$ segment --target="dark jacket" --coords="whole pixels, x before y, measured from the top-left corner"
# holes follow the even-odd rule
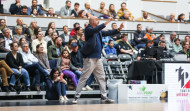
[[[71,9],[71,15],[74,14],[74,17],[78,17],[78,13],[73,9],[72,11]]]
[[[21,12],[21,6],[19,7],[16,6],[16,3],[12,4],[11,5],[9,11],[11,14],[16,14],[20,12]]]
[[[81,51],[73,52],[72,50],[71,55],[71,62],[74,66],[78,68],[82,68],[83,67],[83,63],[82,56],[80,52]]]
[[[20,53],[17,53],[17,58],[16,59],[14,58],[12,53],[10,51],[6,56],[6,62],[9,66],[10,68],[14,68],[19,69],[19,66],[23,66],[24,64],[22,56]]]
[[[60,35],[61,39],[62,37],[63,45],[65,45],[69,42],[65,42],[65,37],[64,33]],[[72,36],[68,34],[70,40],[72,37]]]
[[[59,58],[59,54],[58,56],[57,53],[55,45],[51,45],[50,47],[49,45],[48,52],[48,59],[50,60],[54,60]],[[60,50],[61,52],[64,48],[62,45],[60,48]]]
[[[96,50],[94,50],[96,47],[96,41],[97,43],[96,38],[98,33],[100,37],[100,40],[102,40],[102,36],[108,36],[113,35],[119,33],[121,33],[116,30],[102,31],[101,30],[106,27],[104,26],[106,25],[102,24],[94,28],[90,25],[88,25],[85,29],[85,39],[86,41],[85,45],[81,48],[81,52],[84,56],[82,57],[86,57],[92,53],[96,53],[94,51]],[[100,47],[103,48],[103,46]],[[103,44],[102,42],[101,45]]]
[[[31,15],[33,8],[36,8],[37,9],[37,13],[40,15],[42,15],[42,13],[41,6],[38,5],[35,7],[30,6],[32,7],[28,7],[28,14]]]
[[[136,44],[146,44],[147,39],[144,38],[145,34],[145,32],[143,31],[135,31],[134,34],[134,40]],[[141,38],[141,40],[138,40],[138,38]]]
[[[29,29],[24,26],[21,26],[22,28],[22,32],[23,36],[25,34],[27,34],[29,37],[30,35]],[[15,35],[17,34],[16,31],[16,26],[20,26],[21,25],[17,25],[14,27],[13,28],[13,32],[12,30],[14,36]]]

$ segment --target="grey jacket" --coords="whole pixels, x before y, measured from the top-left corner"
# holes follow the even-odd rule
[[[59,72],[62,72],[61,68],[62,60],[60,57],[57,62],[57,67],[59,70]],[[69,64],[70,70],[75,71],[79,69],[77,68],[76,67],[72,65],[71,60]]]
[[[50,69],[50,67],[48,58],[47,54],[44,53],[41,57],[37,54],[35,52],[34,55],[38,60],[41,66],[45,69]]]
[[[64,17],[68,17],[71,16],[71,8],[69,8],[69,9],[65,6],[61,8],[60,11],[60,15]]]

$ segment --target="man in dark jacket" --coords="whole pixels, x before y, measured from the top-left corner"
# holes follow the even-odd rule
[[[147,38],[145,37],[145,33],[146,32],[142,31],[142,26],[143,25],[139,24],[137,26],[137,31],[134,32],[134,40],[136,44],[138,49],[140,48],[144,48],[146,44]]]
[[[105,75],[104,71],[101,56],[102,48],[102,37],[104,36],[108,36],[119,33],[120,31],[124,26],[125,25],[121,24],[119,29],[115,30],[103,31],[102,30],[110,21],[111,23],[112,18],[111,18],[107,21],[104,23],[100,25],[98,25],[99,23],[98,18],[94,16],[92,16],[89,21],[89,25],[85,28],[85,36],[86,42],[84,46],[82,47],[81,52],[82,53],[84,58],[83,61],[83,73],[80,78],[76,89],[75,98],[73,101],[73,104],[77,104],[78,98],[80,97],[80,93],[90,75],[93,73],[98,82],[100,86],[101,98],[101,102],[104,103],[112,103],[115,101],[107,98],[106,87]]]
[[[20,12],[21,12],[21,5],[20,0],[14,0],[17,2],[12,4],[11,5],[9,11],[11,14],[16,14]]]

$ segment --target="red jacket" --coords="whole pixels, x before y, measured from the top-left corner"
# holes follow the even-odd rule
[[[73,38],[74,34],[75,36],[77,32],[73,29],[72,30],[70,33],[70,34]]]

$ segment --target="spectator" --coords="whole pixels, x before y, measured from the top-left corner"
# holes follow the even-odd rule
[[[50,28],[48,31],[48,35],[47,36],[46,35],[44,39],[47,43],[52,40],[51,36],[53,32],[54,31]],[[57,36],[57,33],[56,34]]]
[[[48,17],[57,17],[57,16],[54,12],[54,10],[51,6],[48,10],[48,13],[45,15]]]
[[[14,73],[11,77],[10,84],[9,82],[10,86],[10,90],[13,92],[17,92],[16,91],[14,88],[14,86],[17,80],[15,76],[19,76],[20,77],[22,76],[24,81],[26,85],[26,91],[30,91],[30,80],[28,72],[24,67],[24,64],[22,56],[20,53],[17,53],[18,49],[18,45],[17,42],[14,42],[10,44],[11,49],[12,51],[7,54],[6,57],[6,62],[12,70]]]
[[[37,39],[33,40],[32,43],[32,51],[35,52],[36,52],[36,47],[38,44],[42,44],[44,48],[44,53],[47,53],[47,42],[45,41],[44,40],[43,32],[38,32],[37,37]]]
[[[64,48],[62,45],[62,41],[61,37],[56,37],[55,41],[55,45],[52,45],[48,47],[48,59],[50,60],[54,60],[58,59],[59,56],[61,52]]]
[[[24,63],[24,67],[28,72],[35,77],[35,89],[38,91],[40,91],[40,74],[42,74],[46,81],[47,77],[48,79],[49,74],[50,73],[43,69],[43,68],[39,63],[38,59],[29,51],[29,47],[28,43],[24,43],[22,46],[22,52],[21,52],[23,59]]]
[[[66,3],[66,5],[60,9],[60,15],[63,17],[70,17],[71,15],[71,1],[67,0]]]
[[[117,42],[117,41],[121,39],[121,33],[116,34],[112,35],[111,34],[111,38],[115,41]],[[116,23],[112,23],[111,28],[112,26],[113,31],[114,29],[117,30],[117,24]]]
[[[170,35],[169,40],[166,40],[166,46],[168,50],[173,50],[173,46],[174,42],[175,39],[177,34],[175,33],[177,32],[171,32]]]
[[[9,76],[12,76],[14,72],[13,72],[9,66],[8,66],[4,60],[0,60],[0,74],[2,75],[3,85],[2,83],[3,89],[3,91],[7,92],[11,92],[10,91],[8,87],[7,73]]]
[[[56,29],[55,22],[50,22],[48,25],[48,29],[46,30],[45,35],[46,36],[48,35],[48,31],[50,28],[54,31],[52,32],[57,32],[57,33],[59,37],[59,33]]]
[[[87,18],[86,14],[85,16],[85,11],[84,10],[80,10],[78,14],[78,18]]]
[[[108,15],[109,15],[114,18],[117,18],[117,13],[116,13],[114,4],[110,4],[109,9]]]
[[[80,10],[79,9],[80,4],[79,3],[75,3],[74,5],[74,9],[72,10],[71,11],[71,16],[76,17],[78,17],[78,14]]]
[[[59,70],[59,72],[63,72],[61,73],[68,77],[71,77],[73,82],[74,86],[77,87],[78,81],[76,74],[71,71],[71,70],[75,71],[79,70],[79,69],[73,66],[71,62],[71,57],[69,53],[65,48],[64,51],[63,49],[60,55],[60,57],[57,62],[57,67]]]
[[[126,54],[133,55],[133,51],[131,46],[127,43],[128,35],[126,34],[122,34],[121,36],[121,40],[118,44],[118,54]]]
[[[50,67],[48,57],[46,53],[44,53],[44,48],[42,44],[41,43],[37,45],[36,48],[36,53],[33,55],[38,59],[39,63],[47,73],[50,73],[50,69],[51,71]]]
[[[131,20],[133,19],[130,17],[130,12],[129,11],[125,11],[123,15],[123,16],[120,17],[120,19]]]
[[[47,80],[46,85],[47,83],[47,88],[46,95],[48,100],[55,100],[59,99],[60,102],[67,101],[68,101],[68,98],[66,96],[66,86],[64,86],[68,84],[67,83],[63,78],[63,75],[60,75],[61,72],[59,72],[59,69],[55,67],[56,68],[53,68],[50,74],[50,78]]]
[[[29,14],[33,14],[33,12],[35,9],[37,14],[35,15],[42,15],[42,13],[41,6],[37,5],[38,1],[36,0],[32,0],[32,4],[31,8],[28,8],[28,12]]]
[[[37,39],[38,32],[39,32],[43,31],[40,29],[42,28],[37,26],[34,30],[34,34],[35,35],[31,36],[31,40]]]
[[[81,27],[80,27],[76,28],[76,30],[77,34],[72,37],[78,41],[81,37],[83,33],[83,28]]]
[[[70,34],[73,38],[74,34],[75,36],[77,32],[76,31],[77,27],[80,27],[80,24],[77,22],[73,24],[74,29],[71,30]]]
[[[0,30],[1,32],[4,28],[8,28],[8,26],[6,24],[6,20],[4,19],[0,19]],[[0,36],[2,36],[1,34]]]
[[[106,9],[105,8],[105,2],[101,2],[100,4],[100,8],[96,11],[100,11],[99,12],[107,15],[108,14],[108,10]]]
[[[37,27],[37,21],[35,20],[31,22],[29,28],[28,27],[30,35],[30,36],[34,36],[34,31]]]
[[[180,43],[180,39],[178,38],[177,37],[174,41],[173,47],[173,51],[176,53],[180,53],[178,52],[182,51],[182,47]]]
[[[71,38],[68,43],[65,47],[65,50],[66,48],[69,52],[70,54],[72,51],[72,43],[77,43],[77,40],[73,38]]]
[[[21,26],[22,28],[22,35],[23,33],[25,37],[30,37],[30,33],[28,29],[28,25],[25,23],[24,23],[22,18],[17,18],[16,23],[17,21],[17,25],[14,27],[13,28],[13,35],[17,34],[16,33],[16,26]]]
[[[69,41],[69,39],[73,38],[71,37],[73,36],[69,35],[69,29],[67,25],[63,26],[63,34],[60,35],[61,39],[62,37],[63,45],[66,45]]]
[[[24,38],[20,38],[19,43],[18,52],[21,53],[22,49],[22,45],[26,42],[28,41]]]
[[[78,42],[79,48],[79,50],[84,46],[85,42],[85,37],[83,32],[82,35]]]
[[[10,35],[10,29],[8,28],[4,28],[3,31],[3,36],[5,37],[1,38],[0,39],[0,52],[9,52],[11,50],[9,44],[13,42],[13,39]]]
[[[51,35],[51,39],[52,40],[48,41],[47,46],[48,49],[49,47],[50,46],[55,44],[55,42],[56,37],[58,37],[58,36],[56,32],[53,32]]]
[[[156,36],[152,33],[153,31],[153,27],[151,27],[147,26],[146,29],[145,39],[146,37],[148,41],[149,40],[155,40],[156,38]]]
[[[183,13],[179,15],[178,18],[178,22],[186,22],[185,17],[185,13],[184,15]]]
[[[109,40],[107,48],[105,50],[106,54],[109,55],[117,55],[116,50],[114,47],[114,43],[113,40]]]
[[[85,15],[87,15],[87,13],[92,14],[90,15],[94,15],[93,9],[91,7],[89,2],[86,2],[85,5]]]
[[[187,55],[187,59],[188,61],[190,57],[189,46],[189,42],[183,41],[182,42],[182,50],[178,52],[180,53],[177,54],[186,54]]]
[[[20,12],[21,12],[21,6],[22,8],[21,3],[20,1],[22,0],[15,0],[16,3],[11,4],[9,11],[11,14],[16,14]]]
[[[175,19],[175,15],[176,14],[172,13],[170,15],[169,21],[172,22],[176,22],[178,20]]]
[[[154,46],[158,46],[159,42],[161,41],[165,41],[165,37],[164,34],[160,34],[154,41]]]
[[[16,26],[16,35],[13,35],[14,40],[18,42],[20,42],[18,41],[22,38],[26,38],[25,37],[22,33],[22,27],[20,26]]]
[[[143,17],[138,18],[137,20],[140,21],[154,21],[148,16],[148,12],[144,11],[143,13]]]
[[[145,32],[143,31],[142,30],[142,26],[143,25],[139,24],[137,26],[137,31],[134,32],[134,40],[136,44],[138,49],[143,48],[145,47],[147,39],[145,36]]]
[[[29,14],[28,13],[28,7],[25,5],[21,7],[21,11],[15,14],[18,15],[31,15]]]
[[[168,58],[172,57],[172,56],[170,52],[166,47],[166,42],[164,41],[160,41],[158,44],[158,46],[163,48],[164,56],[163,58]]]
[[[186,35],[188,36],[185,36],[185,40],[186,42],[190,42],[190,36]]]
[[[31,12],[31,15],[34,16],[38,16],[40,14],[36,11],[38,10],[34,8]]]
[[[124,1],[121,5],[121,9],[118,10],[117,14],[119,18],[124,15],[124,12],[127,11],[129,12],[129,16],[133,19],[135,17],[133,17],[131,12],[126,8],[126,3]]]

